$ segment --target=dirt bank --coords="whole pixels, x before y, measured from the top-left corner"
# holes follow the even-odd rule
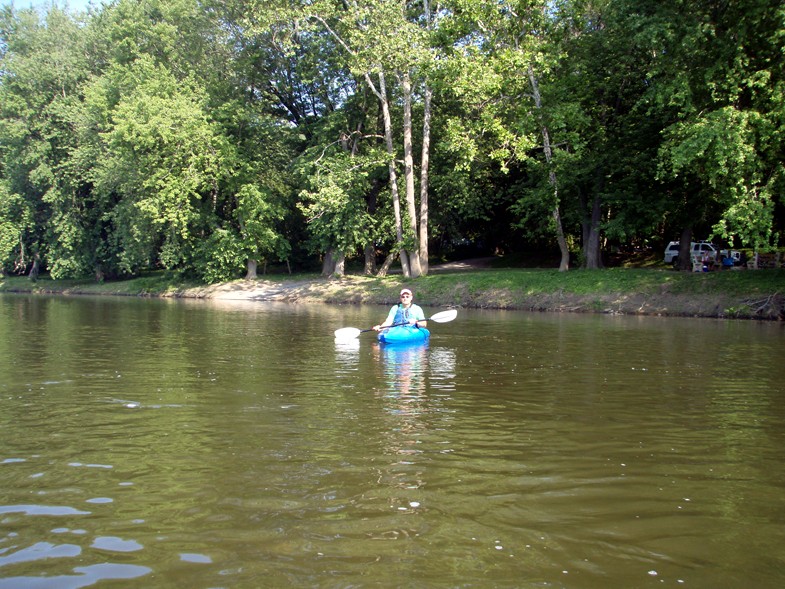
[[[416,302],[431,308],[450,307],[501,309],[560,312],[584,312],[609,314],[758,319],[767,320],[781,320],[785,318],[785,297],[776,294],[758,297],[735,297],[721,293],[697,296],[668,293],[622,294],[617,293],[582,295],[560,292],[533,295],[502,289],[468,289],[458,281],[450,292],[429,293],[426,289],[420,291]],[[239,281],[178,291],[171,296],[194,298],[210,298],[228,300],[276,301],[292,303],[367,304],[390,305],[397,301],[397,284],[381,286],[375,279],[357,276],[338,279],[327,279],[280,281]]]
[[[417,303],[428,309],[451,308],[479,308],[558,312],[582,312],[611,314],[785,320],[785,282],[778,280],[746,281],[744,288],[729,288],[728,283],[708,282],[696,277],[703,286],[698,293],[683,294],[667,276],[640,284],[639,292],[614,292],[601,283],[581,281],[581,292],[593,291],[588,294],[576,294],[566,287],[554,286],[553,290],[523,286],[531,281],[524,276],[517,280],[505,280],[504,275],[484,274],[494,258],[479,258],[430,267],[430,273],[435,279],[418,280],[415,285]],[[340,278],[302,277],[244,280],[190,288],[153,284],[149,289],[142,283],[132,281],[105,284],[49,281],[30,282],[25,280],[3,286],[4,292],[30,292],[42,294],[155,296],[247,301],[275,301],[291,303],[313,303],[390,305],[398,301],[397,293],[402,285],[413,286],[398,274],[383,279],[353,274]],[[438,278],[439,273],[451,276]]]

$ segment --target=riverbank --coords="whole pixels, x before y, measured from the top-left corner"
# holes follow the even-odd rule
[[[277,301],[293,303],[366,304],[390,305],[398,301],[398,290],[405,285],[414,289],[417,303],[428,308],[458,307],[560,312],[583,312],[634,315],[651,315],[769,320],[785,320],[785,270],[734,271],[705,273],[687,273],[664,269],[616,268],[595,271],[575,270],[566,273],[537,269],[493,269],[481,263],[457,263],[451,267],[434,268],[429,275],[413,280],[394,275],[383,278],[353,275],[333,279],[312,275],[271,275],[255,280],[240,280],[214,285],[187,284],[159,275],[100,284],[86,281],[40,279],[34,283],[22,276],[0,279],[0,292],[22,292],[42,294],[151,296],[156,297],[209,298],[226,300]]]

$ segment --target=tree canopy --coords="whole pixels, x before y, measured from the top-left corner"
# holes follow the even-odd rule
[[[609,248],[665,244],[672,239],[717,238],[730,245],[763,250],[779,245],[785,220],[785,9],[778,0],[703,1],[691,0],[373,0],[363,1],[115,0],[85,13],[73,13],[55,3],[45,10],[0,8],[0,271],[18,273],[47,271],[54,277],[121,277],[161,268],[210,282],[255,275],[258,265],[283,264],[341,275],[347,260],[359,263],[365,272],[386,272],[397,257],[407,277],[428,273],[428,258],[455,254],[463,248],[490,254],[536,249],[560,254],[563,271],[575,260],[590,268],[600,267]]]

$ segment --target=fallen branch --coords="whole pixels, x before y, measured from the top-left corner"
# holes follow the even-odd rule
[[[743,302],[750,307],[753,315],[759,315],[768,316],[775,315],[781,317],[785,316],[785,306],[779,292],[776,292],[763,299],[757,300],[747,300]]]

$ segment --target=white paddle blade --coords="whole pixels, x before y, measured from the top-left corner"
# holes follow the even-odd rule
[[[457,310],[453,309],[437,313],[426,320],[433,321],[438,323],[442,323],[451,321],[455,319],[457,315]]]
[[[362,330],[352,327],[347,327],[339,329],[334,332],[335,340],[343,341],[350,340],[357,338],[360,334]]]

